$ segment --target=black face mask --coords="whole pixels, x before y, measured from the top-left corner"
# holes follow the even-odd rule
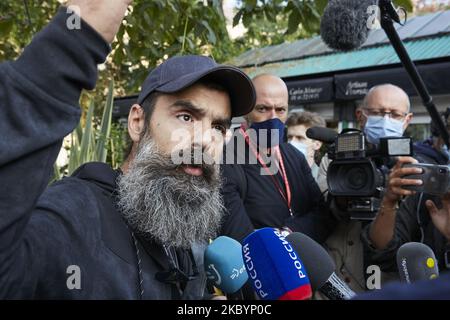
[[[277,118],[273,118],[275,119],[271,119],[261,122],[257,122],[252,124],[249,128],[254,130],[256,134],[256,142],[258,147],[265,147],[269,148],[278,145],[283,142],[284,142],[284,138],[285,126],[283,122]]]

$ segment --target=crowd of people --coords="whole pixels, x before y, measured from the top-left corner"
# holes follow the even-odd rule
[[[130,0],[92,1],[71,0],[71,4],[81,6],[81,29],[69,30],[66,26],[67,12],[63,6],[51,22],[37,35],[17,60],[0,64],[0,221],[0,298],[83,299],[213,299],[217,292],[209,290],[203,264],[203,254],[209,241],[223,234],[240,242],[257,228],[272,227],[284,233],[302,232],[321,244],[335,261],[337,275],[356,292],[366,292],[367,266],[380,265],[385,282],[397,278],[395,255],[400,246],[408,242],[423,242],[432,248],[438,258],[440,270],[450,269],[450,195],[435,197],[403,188],[409,185],[421,185],[423,180],[403,178],[407,175],[422,173],[420,169],[403,167],[408,163],[449,164],[449,150],[435,129],[431,139],[414,144],[414,155],[397,158],[391,169],[374,219],[370,221],[353,220],[333,203],[334,199],[327,191],[327,170],[331,161],[322,142],[307,137],[306,130],[312,127],[327,127],[321,115],[309,112],[289,112],[289,95],[285,82],[275,75],[263,74],[250,79],[243,71],[233,66],[220,65],[205,56],[180,56],[170,58],[150,72],[128,117],[128,132],[132,142],[131,152],[117,171],[104,163],[86,163],[71,176],[48,185],[63,138],[78,125],[80,116],[79,99],[82,90],[95,88],[98,64],[104,63]],[[408,95],[400,88],[390,83],[372,87],[356,111],[358,125],[369,143],[376,144],[384,137],[401,137],[413,118]],[[233,131],[230,127],[232,117],[243,116],[246,121]],[[81,278],[68,287],[68,278],[75,265]],[[317,294],[315,299],[327,299]]]

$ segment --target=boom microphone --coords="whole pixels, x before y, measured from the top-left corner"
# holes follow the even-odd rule
[[[372,13],[368,10],[370,6],[377,5],[378,0],[330,0],[325,9],[321,21],[320,31],[322,39],[331,49],[342,51],[349,51],[358,48],[363,45],[367,39],[369,31],[368,25],[369,17]]]
[[[318,290],[331,300],[347,300],[353,298],[356,294],[335,274],[335,265],[332,259],[322,246],[308,236],[298,232],[295,232],[288,235],[286,238],[301,258],[304,263],[307,270],[312,287],[314,291]]]
[[[435,279],[439,276],[439,272],[435,255],[431,248],[422,243],[414,242],[410,242],[402,245],[397,252],[397,264],[400,276],[402,282],[410,283],[421,280]]]
[[[312,127],[306,130],[306,136],[311,139],[320,141],[327,144],[334,143],[337,136],[337,132],[332,129],[324,127]]]
[[[302,262],[290,243],[275,229],[271,228],[264,228],[253,232],[243,240],[243,254],[245,266],[254,288],[260,298],[266,300],[301,300],[310,299],[312,295],[311,285]]]
[[[221,236],[216,239],[206,248],[204,256],[204,262],[206,274],[208,278],[213,284],[215,286],[227,294],[236,293],[245,284],[248,279],[248,276],[244,266],[242,255],[242,247],[240,243],[235,240],[225,236]]]

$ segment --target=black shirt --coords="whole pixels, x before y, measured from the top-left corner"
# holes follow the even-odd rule
[[[289,183],[292,195],[291,206],[294,215],[292,217],[286,202],[280,193],[271,176],[267,175],[261,175],[261,169],[264,170],[260,163],[249,162],[249,149],[246,145],[244,164],[236,164],[237,159],[242,159],[242,155],[238,155],[235,150],[235,164],[224,164],[222,168],[224,180],[223,193],[228,216],[223,227],[222,234],[239,234],[238,241],[242,239],[256,228],[271,227],[288,227],[293,231],[303,232],[319,242],[325,241],[335,222],[317,184],[312,176],[310,168],[304,156],[290,144],[282,143],[280,149]],[[275,177],[285,192],[285,185],[279,170]]]

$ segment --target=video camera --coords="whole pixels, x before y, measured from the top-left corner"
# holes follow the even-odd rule
[[[327,176],[328,192],[331,197],[333,210],[341,217],[359,220],[372,220],[378,211],[385,187],[389,170],[395,163],[394,156],[412,156],[412,140],[407,137],[389,137],[381,138],[378,145],[368,143],[364,133],[360,130],[354,129],[345,129],[338,135],[333,129],[314,127],[307,130],[306,134],[310,138],[324,142],[327,146],[328,156],[332,161],[328,167]]]
[[[327,176],[328,192],[334,198],[333,202],[337,209],[350,215],[350,219],[365,220],[369,220],[373,219],[378,211],[380,204],[386,186],[388,171],[395,163],[393,157],[402,156],[412,156],[412,140],[407,137],[389,137],[381,138],[379,145],[370,144],[362,131],[355,129],[345,129],[342,133],[337,135],[334,142],[328,146],[328,156],[332,161],[328,168]]]

